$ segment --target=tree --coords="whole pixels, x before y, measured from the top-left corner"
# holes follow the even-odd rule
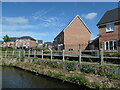
[[[9,45],[12,46],[14,44],[10,43]]]
[[[8,42],[10,39],[8,35],[5,35],[3,38],[4,42]]]
[[[43,43],[43,47],[45,50],[46,44],[46,43]]]

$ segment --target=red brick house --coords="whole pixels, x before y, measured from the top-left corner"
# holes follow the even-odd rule
[[[15,37],[10,37],[10,40],[8,42],[4,42],[3,47],[7,47],[20,48],[35,48],[36,46],[36,40],[33,38],[29,36],[24,36],[19,38]]]
[[[88,43],[91,38],[91,33],[89,29],[80,17],[78,14],[67,26],[67,27],[63,30],[54,38],[53,45],[55,50],[64,50],[62,49],[71,51],[74,50],[85,49],[87,47]]]
[[[100,34],[99,43],[99,47],[103,49],[107,52],[120,52],[120,8],[115,8],[117,9],[114,9],[107,11],[104,15],[100,20],[97,25],[99,29],[99,36]]]

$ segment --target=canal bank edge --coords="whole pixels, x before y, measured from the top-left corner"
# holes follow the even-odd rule
[[[92,88],[96,88],[94,89],[100,88],[98,89],[107,88],[120,88],[120,87],[113,85],[115,86],[112,86],[107,77],[97,76],[97,79],[99,79],[95,81],[95,82],[90,79],[91,78],[90,75],[92,74],[88,74],[79,72],[74,72],[72,71],[68,72],[65,70],[64,69],[62,70],[56,69],[58,70],[49,67],[47,66],[38,65],[34,63],[24,62],[18,61],[15,59],[11,60],[7,60],[3,59],[5,60],[0,59],[0,65],[5,66],[11,66],[22,69],[28,71],[35,73],[38,75],[40,75],[38,74],[48,76],[54,78],[58,80],[60,80],[71,83],[77,85],[81,85],[89,89]],[[104,84],[102,83],[97,82],[97,81],[101,79],[104,79]],[[102,82],[102,80],[100,81]],[[62,72],[59,72],[60,71]]]

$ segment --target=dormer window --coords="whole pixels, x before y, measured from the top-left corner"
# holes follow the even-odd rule
[[[114,24],[107,24],[106,27],[106,32],[113,31],[114,31]]]

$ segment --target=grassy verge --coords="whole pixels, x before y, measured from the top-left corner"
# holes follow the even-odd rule
[[[1,65],[7,65],[19,67],[25,70],[27,70],[41,74],[56,78],[60,79],[64,81],[66,81],[79,85],[85,86],[89,88],[120,88],[120,87],[118,87],[119,82],[118,82],[120,79],[119,77],[113,74],[108,73],[101,71],[97,71],[96,73],[96,69],[92,69],[78,68],[76,68],[81,70],[82,71],[77,71],[75,67],[73,66],[76,64],[78,64],[78,62],[73,62],[65,61],[65,62],[67,66],[66,68],[64,67],[63,69],[64,63],[59,60],[52,61],[48,60],[49,59],[36,61],[34,60],[36,60],[39,58],[28,58],[35,61],[35,62],[22,62],[18,60],[16,62],[16,58],[15,60],[7,60],[2,62],[2,63],[0,62]],[[114,79],[118,84],[109,85],[110,81],[111,80],[113,84]],[[101,81],[101,76],[102,78],[104,82],[105,83],[101,82],[98,82]],[[92,77],[89,76],[92,75]],[[95,81],[97,80],[98,78],[98,81]]]

